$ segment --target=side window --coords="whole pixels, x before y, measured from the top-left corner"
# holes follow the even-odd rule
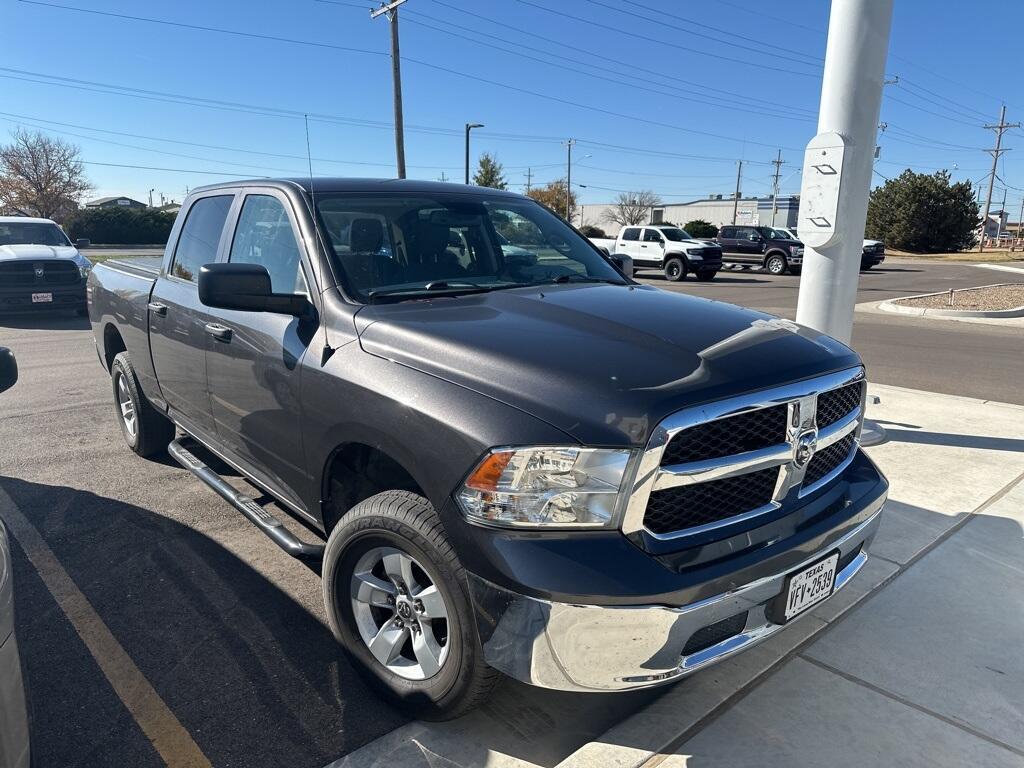
[[[624,230],[622,235],[622,239],[628,241],[636,241],[640,239],[640,228],[628,228]]]
[[[662,237],[658,231],[654,229],[644,229],[643,240],[646,242],[662,242]]]
[[[189,210],[177,242],[171,272],[174,277],[197,283],[200,267],[216,261],[217,249],[227,216],[233,201],[233,194],[199,198]]]
[[[259,264],[265,267],[270,275],[272,290],[276,293],[309,293],[301,269],[300,248],[295,238],[290,219],[281,201],[270,195],[253,194],[245,197],[230,250],[229,261],[235,263]]]
[[[722,227],[719,232],[719,237],[725,239],[732,239],[736,238],[736,231],[734,227]]]

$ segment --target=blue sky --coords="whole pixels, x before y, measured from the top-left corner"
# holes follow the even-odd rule
[[[507,179],[521,191],[530,167],[534,184],[565,176],[565,138],[575,137],[573,180],[584,203],[609,200],[620,190],[654,189],[666,202],[733,192],[736,159],[745,160],[743,194],[769,195],[775,150],[783,148],[783,193],[798,192],[801,149],[814,133],[829,7],[827,0],[671,2],[667,0],[408,0],[400,13],[407,154],[410,177],[459,179],[462,175],[464,122],[485,123],[473,135],[473,152],[493,151],[505,165]],[[0,0],[5,45],[0,50],[0,138],[19,124],[53,133],[80,145],[96,194],[182,199],[186,188],[234,176],[304,175],[307,171],[303,114],[308,114],[314,173],[318,175],[393,176],[394,156],[388,22],[369,19],[369,4],[352,0],[296,0],[142,3],[120,0]],[[979,126],[995,120],[1004,94],[1010,121],[1024,119],[1024,97],[1015,94],[1018,45],[1000,43],[991,24],[969,23],[954,0],[897,0],[887,73],[901,81],[886,88],[878,174],[893,176],[908,166],[922,172],[949,167],[957,178],[983,179],[993,135]],[[1024,186],[1024,131],[1007,133],[1008,152],[998,174],[1010,186],[1006,204],[1015,219]],[[992,15],[1003,29],[1019,29],[1024,21],[1024,2],[1002,2]],[[228,34],[194,27],[214,28],[263,37]],[[1002,200],[1002,182],[997,180],[996,205]]]

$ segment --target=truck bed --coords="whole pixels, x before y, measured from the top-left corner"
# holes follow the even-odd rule
[[[129,274],[147,278],[154,279],[158,276],[163,256],[141,256],[136,257],[117,259],[112,259],[102,262],[105,266]]]

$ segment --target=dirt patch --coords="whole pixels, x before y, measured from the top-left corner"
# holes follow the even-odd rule
[[[1024,307],[1024,283],[955,290],[951,292],[893,300],[894,304],[924,309],[961,310],[966,311],[993,311],[1008,310]]]
[[[963,262],[997,263],[1018,262],[1024,266],[1024,252],[1019,249],[1012,252],[1007,249],[987,249],[980,253],[975,250],[971,251],[944,253],[913,253],[887,248],[886,253],[887,258],[912,259]]]

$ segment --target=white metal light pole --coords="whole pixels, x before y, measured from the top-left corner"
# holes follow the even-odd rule
[[[832,0],[817,135],[809,144],[804,160],[799,231],[805,246],[796,321],[849,343],[851,337],[863,235],[867,210],[894,0]]]

